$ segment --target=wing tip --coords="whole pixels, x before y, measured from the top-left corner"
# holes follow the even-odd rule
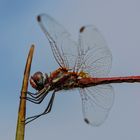
[[[88,124],[90,124],[89,120],[86,118],[84,118],[84,121]]]
[[[80,31],[81,34],[85,29],[85,26],[82,26],[79,31]]]
[[[37,17],[37,21],[40,22],[41,22],[41,16],[39,14]]]

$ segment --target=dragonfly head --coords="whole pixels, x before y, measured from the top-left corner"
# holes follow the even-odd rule
[[[39,91],[44,88],[44,85],[48,82],[48,78],[49,79],[47,74],[46,73],[44,74],[41,72],[36,72],[36,74],[35,72],[33,76],[31,76],[30,81],[31,86],[35,89]]]

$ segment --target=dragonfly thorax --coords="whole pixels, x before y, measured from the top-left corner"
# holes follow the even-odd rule
[[[79,79],[82,78],[87,78],[91,76],[87,73],[83,71],[81,71],[78,73]]]
[[[35,89],[39,91],[39,90],[43,89],[46,83],[48,83],[49,79],[47,74],[46,73],[44,74],[41,72],[37,72],[32,75],[34,76],[31,76],[30,81],[31,86]]]

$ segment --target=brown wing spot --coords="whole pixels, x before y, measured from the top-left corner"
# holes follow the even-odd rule
[[[37,21],[40,22],[41,21],[41,17],[39,16],[37,16]]]
[[[84,118],[84,121],[88,124],[90,124],[89,120],[86,118]]]
[[[80,33],[82,33],[84,31],[85,27],[86,26],[82,26],[80,29]]]

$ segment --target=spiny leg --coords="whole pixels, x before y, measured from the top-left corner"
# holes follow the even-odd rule
[[[35,93],[34,93],[27,91],[28,92],[23,92],[26,94],[32,97],[33,98],[38,98],[38,95],[39,97],[42,92],[43,91],[39,91]],[[22,98],[26,98],[24,97],[19,97]]]
[[[25,97],[25,99],[31,102],[36,104],[40,104],[47,95],[48,93],[48,91],[47,91],[43,93],[42,94],[38,99],[34,99],[29,97]]]
[[[26,91],[27,95],[28,95],[33,98],[37,98],[41,95],[42,91],[37,91],[39,92],[33,93],[28,91],[27,93]]]
[[[38,115],[37,115],[30,117],[26,118],[25,123],[26,124],[27,124],[33,121],[43,115],[47,114],[51,111],[54,99],[55,95],[55,91],[53,92],[47,107],[44,111],[44,112]]]
[[[40,104],[46,96],[47,95],[50,88],[47,89],[45,88],[43,89],[42,90],[38,92],[38,96],[35,97],[37,98],[29,97],[20,97],[23,98],[31,102],[36,104]]]
[[[29,92],[23,92],[27,94],[27,96],[25,97],[20,96],[20,99],[25,99],[32,102],[33,101],[37,101],[38,100],[44,95],[45,91],[41,92],[43,91],[35,92],[37,93],[32,93],[28,91]],[[29,98],[28,96],[29,94]]]
[[[26,92],[27,94],[27,95],[31,96],[31,98],[37,99],[38,98],[42,95],[43,91],[44,93],[45,91],[50,89],[50,86],[46,88],[45,86],[42,90],[41,90],[35,93],[29,92],[30,91]]]

